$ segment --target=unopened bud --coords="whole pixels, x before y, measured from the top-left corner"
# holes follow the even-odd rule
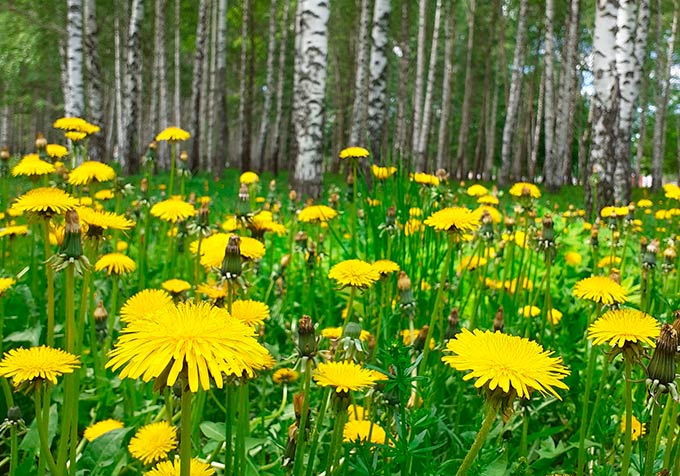
[[[301,356],[310,357],[316,355],[317,349],[317,341],[314,326],[310,316],[306,315],[303,315],[298,322],[298,350]]]
[[[242,272],[242,267],[240,251],[240,239],[238,235],[230,235],[225,251],[225,255],[222,262],[221,269],[221,275],[227,279],[234,279],[240,276]]]
[[[496,331],[503,332],[504,328],[504,311],[503,307],[499,307],[499,308],[496,313],[494,318],[493,325],[494,331]]]

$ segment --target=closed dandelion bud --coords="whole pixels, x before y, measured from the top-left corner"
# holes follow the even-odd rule
[[[316,255],[317,247],[315,242],[314,241],[310,241],[308,246],[307,253],[307,257],[306,261],[308,266],[313,267],[314,264],[316,260]]]
[[[195,192],[191,192],[189,195],[188,199],[188,203],[195,205],[196,201],[196,194]]]
[[[656,345],[648,366],[647,373],[648,379],[658,384],[665,385],[672,383],[675,379],[675,357],[677,352],[678,342],[678,334],[674,327],[668,324],[663,324],[659,337],[657,338]]]
[[[646,247],[642,257],[642,266],[649,269],[655,269],[657,261],[656,255],[659,250],[659,244],[658,240],[652,240]]]
[[[618,231],[614,231],[612,234],[612,240],[614,244],[615,244],[619,243],[621,235],[622,234]]]
[[[503,332],[504,328],[504,311],[503,307],[499,307],[495,315],[493,323],[493,327],[494,331],[496,331]]]
[[[20,407],[16,406],[13,406],[8,408],[7,413],[7,419],[10,423],[15,424],[21,423],[22,419],[22,413]]]
[[[591,236],[590,240],[591,242],[591,246],[596,249],[599,245],[599,231],[596,225],[593,225],[592,229],[591,230]]]
[[[435,175],[440,181],[440,182],[444,182],[448,180],[449,176],[448,172],[444,169],[440,168],[436,170]]]
[[[222,262],[221,269],[221,275],[227,279],[234,279],[240,276],[242,272],[242,265],[240,251],[240,238],[236,235],[231,235],[225,250],[225,255]]]
[[[640,240],[640,253],[643,254],[645,253],[648,243],[648,239],[647,238],[643,236]]]
[[[95,309],[93,315],[95,323],[95,328],[96,334],[99,340],[103,340],[108,334],[108,326],[107,321],[108,317],[108,313],[104,307],[103,302],[100,300],[98,305]]]
[[[515,225],[515,221],[513,218],[506,216],[504,220],[504,225],[507,231],[511,233],[513,230]]]
[[[10,159],[11,155],[7,146],[5,144],[0,151],[0,159],[3,161],[7,161]]]
[[[460,326],[459,313],[458,308],[453,308],[450,313],[447,320],[447,327],[445,333],[445,340],[451,339],[460,332]]]
[[[413,343],[414,349],[418,351],[422,351],[424,349],[427,337],[429,330],[429,325],[424,325],[419,332]]]
[[[210,211],[207,203],[202,203],[197,213],[197,224],[200,228],[204,229],[209,228],[209,213]]]
[[[304,251],[307,249],[308,243],[308,235],[303,231],[299,231],[295,236],[295,242],[298,247]]]
[[[293,400],[295,417],[297,422],[299,422],[301,418],[303,405],[304,401],[304,393],[300,392],[295,394],[294,393]]]
[[[493,221],[490,213],[486,210],[484,210],[481,217],[481,226],[479,230],[479,233],[482,238],[483,239],[488,241],[494,238],[494,234]]]
[[[279,263],[281,268],[284,269],[289,265],[291,257],[290,254],[285,254],[287,255],[282,256]]]
[[[609,279],[619,284],[621,283],[621,278],[620,271],[616,268],[612,268],[609,275]]]
[[[64,258],[69,260],[74,259],[79,259],[83,254],[80,224],[78,214],[75,210],[68,210],[65,215],[65,221],[64,238],[60,250],[60,254],[64,255]]]
[[[147,178],[143,178],[141,181],[140,186],[140,190],[143,194],[147,194],[148,192],[148,182]]]
[[[102,300],[100,300],[97,306],[94,311],[93,316],[95,321],[98,322],[107,320],[108,316],[108,313],[105,308]]]
[[[298,322],[298,350],[301,356],[306,357],[311,357],[317,354],[317,341],[314,326],[310,316],[306,315],[303,315]]]
[[[294,190],[290,190],[288,197],[291,202],[295,202],[297,199],[297,192]]]
[[[148,148],[151,151],[155,151],[157,148],[157,142],[154,140],[149,143]]]
[[[543,219],[542,223],[541,238],[542,243],[545,248],[552,247],[554,244],[555,239],[554,224],[552,217],[548,214],[546,214]]]
[[[362,331],[362,327],[359,323],[353,322],[348,322],[343,332],[343,337],[348,337],[352,339],[359,339]]]
[[[297,445],[297,438],[298,432],[297,423],[295,422],[289,426],[287,434],[287,442],[284,454],[282,460],[282,467],[287,468],[293,466]]]
[[[188,154],[189,153],[185,150],[182,150],[179,157],[182,162],[187,162],[189,157]]]
[[[47,140],[42,133],[39,132],[36,134],[35,145],[37,151],[41,151],[45,149],[47,145]]]
[[[410,279],[407,274],[403,271],[400,271],[399,274],[397,285],[398,286],[398,290],[403,293],[403,292],[408,291],[411,289],[411,283]]]
[[[329,197],[329,205],[333,208],[337,208],[337,207],[339,203],[339,195],[336,193],[331,193]]]
[[[677,254],[673,247],[670,246],[665,249],[663,254],[664,262],[662,266],[665,272],[669,272],[673,270]]]

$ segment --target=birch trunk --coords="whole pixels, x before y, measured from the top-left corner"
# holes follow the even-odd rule
[[[283,106],[284,80],[286,76],[286,55],[289,32],[290,28],[288,23],[290,7],[290,0],[285,0],[283,10],[281,26],[281,37],[278,60],[278,67],[276,91],[276,97],[277,103],[272,135],[272,143],[274,148],[272,152],[273,165],[271,170],[275,173],[278,172],[280,162],[279,157],[281,149],[281,123],[283,115]]]
[[[554,157],[555,113],[554,88],[554,31],[553,23],[554,17],[554,0],[546,0],[545,15],[545,33],[544,46],[545,50],[544,61],[544,79],[542,85],[545,96],[544,116],[545,120],[544,131],[545,152],[543,173],[546,184],[553,187],[555,180],[547,180],[547,175],[556,175],[560,173],[559,161]],[[535,167],[537,162],[533,156],[529,167]],[[533,178],[534,174],[530,172],[529,177]],[[540,117],[540,110],[536,115]],[[536,129],[541,129],[538,125]]]
[[[239,94],[239,111],[238,115],[240,127],[240,135],[239,148],[240,166],[243,171],[249,170],[251,166],[252,101],[252,86],[252,76],[249,75],[249,56],[248,52],[250,41],[250,27],[252,11],[252,0],[244,0],[242,11],[242,30],[241,35],[242,39],[241,48]]]
[[[644,149],[646,140],[648,115],[647,111],[648,105],[648,80],[646,76],[641,80],[641,86],[640,101],[641,109],[639,130],[638,139],[636,145],[636,149],[634,169],[636,184],[639,184],[641,179],[641,166],[644,156]]]
[[[123,160],[121,153],[125,141],[123,119],[124,114],[123,107],[123,85],[122,57],[121,38],[120,15],[119,8],[117,5],[114,9],[114,57],[115,109],[116,137],[116,149],[114,155],[119,160]]]
[[[138,133],[140,120],[140,115],[138,99],[141,76],[141,30],[144,10],[143,0],[133,0],[131,8],[127,42],[127,56],[125,78],[124,105],[124,137],[121,155],[126,165],[127,173],[135,173],[139,166]]]
[[[512,144],[517,122],[517,118],[520,105],[520,100],[522,77],[522,71],[524,66],[525,48],[525,40],[527,24],[526,18],[527,4],[527,0],[520,0],[520,6],[518,18],[518,23],[515,48],[512,69],[512,76],[506,110],[506,116],[503,130],[502,147],[502,162],[499,177],[499,183],[503,185],[507,184],[511,176],[512,153],[513,149]]]
[[[88,101],[88,120],[94,124],[100,126],[104,126],[104,108],[102,94],[102,81],[99,56],[98,51],[98,42],[99,30],[96,19],[95,0],[85,0],[84,5],[85,29],[85,33],[83,41],[84,46],[87,76],[87,81],[86,86]],[[105,135],[101,132],[93,135],[89,140],[88,147],[88,155],[90,159],[100,161],[104,160]]]
[[[407,102],[406,98],[409,79],[410,36],[409,31],[409,8],[410,2],[404,1],[402,5],[400,23],[399,58],[398,77],[397,96],[402,99],[398,101],[395,128],[395,137],[393,149],[393,157],[403,160],[408,147],[407,141],[408,137],[406,122]],[[408,168],[410,164],[410,160],[404,165]]]
[[[430,125],[432,112],[432,100],[434,85],[434,80],[436,72],[439,38],[439,33],[441,21],[441,12],[442,0],[437,0],[435,11],[434,25],[432,35],[430,56],[428,70],[428,74],[424,104],[422,114],[422,120],[420,126],[420,131],[418,137],[418,144],[416,156],[419,170],[428,170],[428,159],[427,152],[429,140]]]
[[[570,0],[570,11],[567,29],[567,36],[563,54],[563,66],[559,84],[559,90],[557,98],[557,118],[555,124],[554,151],[553,155],[554,161],[559,170],[557,174],[552,173],[544,168],[544,172],[546,179],[546,184],[549,189],[556,189],[563,185],[571,176],[573,165],[574,114],[578,81],[577,68],[577,54],[579,34],[580,8],[580,0]]]
[[[353,102],[351,116],[351,124],[349,140],[349,145],[363,145],[366,139],[365,135],[367,87],[367,65],[369,10],[369,0],[361,0],[360,14],[359,33],[357,39],[357,47],[355,69],[355,76]]]
[[[471,104],[473,91],[474,89],[472,72],[472,61],[474,45],[474,25],[476,6],[476,0],[470,0],[468,14],[468,29],[466,59],[466,68],[463,99],[463,103],[461,109],[461,121],[459,129],[456,157],[456,177],[463,177],[466,172],[467,166],[467,145],[468,141],[471,115]]]
[[[371,48],[369,60],[369,81],[367,121],[369,137],[369,142],[374,159],[379,162],[381,157],[381,149],[386,112],[387,66],[387,50],[389,30],[389,18],[391,11],[391,0],[375,0],[373,15],[373,23],[371,37]]]
[[[180,63],[180,13],[181,9],[180,4],[180,0],[175,0],[175,19],[174,26],[175,30],[174,41],[174,89],[173,93],[174,98],[173,102],[174,108],[174,113],[173,115],[175,124],[178,128],[182,125],[181,108],[181,101],[180,90],[181,86]]]
[[[322,189],[322,159],[324,103],[327,69],[328,39],[327,23],[329,16],[329,3],[325,0],[299,0],[296,16],[299,34],[297,38],[296,65],[293,112],[297,153],[295,162],[294,179],[295,186],[300,193],[314,197],[320,197]]]
[[[445,27],[444,76],[442,82],[442,101],[440,121],[439,125],[436,164],[437,169],[450,169],[450,164],[449,129],[449,121],[451,110],[453,69],[455,50],[456,14],[455,8],[449,1],[445,15],[446,20]]]
[[[493,98],[486,128],[486,135],[485,144],[486,146],[484,167],[482,173],[482,180],[492,180],[493,176],[494,161],[496,140],[496,129],[497,115],[499,96],[499,89],[500,89],[496,75],[493,86]],[[499,69],[497,65],[496,70]]]
[[[427,0],[419,0],[418,31],[416,66],[416,71],[413,101],[412,143],[411,147],[413,155],[416,155],[419,148],[418,142],[422,119],[422,100],[424,83],[425,65],[425,49]]]
[[[189,168],[193,171],[197,171],[200,165],[201,143],[202,132],[201,129],[201,104],[203,72],[203,64],[206,51],[207,37],[207,29],[209,0],[201,0],[199,6],[199,11],[196,34],[193,70],[191,103],[192,105],[190,127],[191,138],[192,144],[189,156]]]
[[[267,141],[270,125],[270,118],[272,98],[274,87],[274,59],[276,52],[276,34],[277,10],[277,0],[271,0],[270,5],[269,32],[266,67],[266,73],[263,108],[262,112],[260,128],[258,138],[258,149],[255,155],[255,168],[259,170],[266,164],[265,155]]]
[[[226,24],[227,0],[218,0],[218,7],[217,11],[218,23],[216,49],[216,97],[217,105],[215,126],[218,132],[217,145],[217,151],[212,158],[213,162],[212,170],[216,177],[220,177],[225,167],[228,142],[227,100],[226,79]]]
[[[665,58],[659,50],[657,64],[658,92],[656,96],[656,109],[653,140],[652,175],[652,189],[657,190],[663,185],[663,167],[665,147],[666,118],[669,100],[670,78],[674,47],[677,30],[678,18],[678,2],[675,0],[673,20],[671,31],[666,43]],[[657,45],[663,45],[661,21],[661,2],[658,0],[659,21]]]
[[[84,110],[83,67],[83,7],[82,0],[67,0],[67,6],[68,10],[67,17],[67,29],[66,66],[67,77],[66,90],[64,91],[65,101],[64,111],[66,117],[82,117]]]
[[[155,36],[154,49],[155,75],[158,79],[158,117],[157,132],[164,130],[168,125],[168,85],[166,67],[165,25],[165,12],[167,4],[167,0],[156,0],[155,5],[155,17],[154,22]],[[169,164],[169,153],[167,145],[165,142],[158,144],[158,160],[161,167],[166,168]]]
[[[618,0],[598,0],[596,7],[596,13],[593,46],[593,71],[594,79],[593,83],[591,147],[590,151],[589,170],[585,171],[586,181],[586,200],[587,210],[597,213],[604,206],[613,204],[614,148],[614,138],[617,132],[618,104],[617,80],[615,74],[615,35],[617,24],[617,14]],[[595,194],[592,189],[590,176],[592,170],[597,189]]]
[[[207,102],[208,106],[207,117],[206,122],[207,126],[206,149],[206,168],[211,171],[215,161],[213,157],[215,149],[214,148],[215,143],[214,139],[216,126],[215,119],[218,98],[216,89],[217,81],[217,51],[218,21],[219,9],[218,0],[212,0],[211,38],[209,71],[208,98]]]
[[[535,121],[533,125],[533,135],[531,145],[531,154],[527,166],[527,175],[530,180],[534,181],[538,160],[538,153],[540,146],[540,134],[544,110],[547,114],[549,107],[547,103],[547,93],[549,76],[548,75],[547,66],[543,71],[541,76]],[[546,121],[546,127],[545,134],[547,134],[548,123]],[[544,100],[546,104],[544,108]]]

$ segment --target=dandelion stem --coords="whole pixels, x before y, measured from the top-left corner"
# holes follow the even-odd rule
[[[649,434],[647,440],[647,448],[642,475],[647,476],[652,476],[654,467],[657,446],[657,442],[656,438],[659,425],[660,413],[661,406],[657,403],[653,401],[652,417],[649,426]]]
[[[577,467],[578,468],[577,475],[582,476],[584,471],[585,463],[585,445],[586,433],[588,422],[588,408],[594,369],[596,361],[596,354],[590,344],[590,342],[586,337],[585,344],[584,358],[588,355],[588,361],[585,378],[585,386],[583,394],[583,399],[581,417],[581,421],[579,433],[579,441]],[[598,303],[595,307],[593,313],[590,317],[586,327],[600,314],[600,310],[602,305]]]
[[[232,460],[232,425],[234,412],[233,409],[233,389],[231,384],[227,384],[225,388],[225,464],[224,462],[225,470],[224,474],[229,475],[231,474]]]
[[[498,412],[499,406],[498,402],[494,401],[487,402],[486,414],[481,427],[472,445],[464,459],[455,476],[464,476],[468,474],[468,471],[482,447],[484,442],[494,423]]]
[[[632,445],[632,380],[632,362],[624,356],[625,404],[625,422],[624,449],[621,471],[622,476],[627,476],[629,469]]]
[[[307,466],[306,476],[312,476],[316,453],[318,446],[320,429],[323,424],[323,422],[327,407],[327,403],[329,399],[330,387],[328,387],[324,390],[316,423],[310,439],[311,443],[310,451]]]
[[[312,365],[311,359],[307,358],[305,363],[303,389],[303,402],[297,436],[297,444],[292,475],[299,475],[303,464],[305,445],[306,441],[305,436],[306,427],[308,422],[308,417],[310,401],[310,388]]]
[[[338,448],[342,446],[342,437],[347,411],[335,411],[336,417],[333,423],[333,432],[329,450],[326,474],[328,476],[332,476],[333,472],[337,469],[336,464],[338,460],[337,456]]]
[[[16,472],[16,468],[18,464],[18,442],[16,425],[12,424],[10,428],[10,459],[9,476],[15,476]]]
[[[46,341],[48,346],[54,346],[54,329],[55,325],[54,310],[54,270],[47,262],[45,265],[45,270],[47,282],[47,337]],[[45,253],[45,262],[50,258],[51,252],[51,248],[49,238],[49,220],[43,220],[44,247]]]
[[[171,161],[170,176],[170,180],[168,190],[168,197],[172,197],[174,189],[175,174],[176,168],[176,148],[177,146],[175,141],[170,141],[171,149]]]
[[[190,390],[185,387],[182,392],[181,403],[181,434],[180,443],[180,476],[190,476],[191,450],[191,406],[192,394]],[[186,385],[186,382],[181,382],[185,385]]]
[[[43,413],[43,392],[44,394],[42,383],[38,382],[36,385],[34,397],[36,424],[40,441],[41,459],[46,462],[52,475],[58,475],[60,474],[49,447],[47,433],[47,429],[49,425],[49,412]]]

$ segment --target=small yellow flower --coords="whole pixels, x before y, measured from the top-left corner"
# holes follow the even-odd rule
[[[480,197],[487,196],[488,194],[488,189],[482,185],[478,184],[474,184],[468,188],[466,192],[468,196],[473,197]]]
[[[165,281],[161,284],[162,288],[172,294],[178,294],[182,293],[191,289],[191,284],[185,280],[179,279],[170,279]]]
[[[32,383],[37,380],[47,381],[56,385],[58,377],[72,372],[81,365],[78,357],[62,350],[42,345],[38,347],[13,349],[5,353],[3,358],[0,362],[0,376],[11,378],[15,387],[19,387],[23,383]]]
[[[590,325],[588,332],[588,338],[593,339],[593,344],[598,345],[609,342],[613,348],[614,346],[622,347],[628,343],[635,343],[640,342],[654,347],[656,338],[660,335],[660,324],[655,318],[641,311],[633,309],[615,309],[607,312]]]
[[[416,234],[418,234],[424,231],[425,227],[422,221],[414,218],[410,218],[404,226],[404,235],[409,236]]]
[[[300,210],[297,216],[298,221],[303,222],[326,222],[336,217],[337,215],[337,211],[330,207],[323,205],[313,205],[303,208],[305,209]]]
[[[16,283],[15,279],[13,278],[0,278],[0,297],[10,288]]]
[[[486,195],[478,198],[477,203],[485,205],[489,205],[496,206],[500,203],[499,202],[498,198],[492,195]]]
[[[95,197],[97,200],[104,201],[110,200],[114,198],[115,197],[114,192],[110,189],[102,189],[104,190],[100,190],[95,193]]]
[[[400,271],[399,265],[393,261],[385,259],[381,260],[378,260],[374,262],[372,266],[380,273],[381,277],[385,277],[389,274],[394,273]]]
[[[633,414],[631,420],[631,440],[636,441],[642,436],[646,435],[646,429],[644,423],[641,423]],[[622,417],[620,427],[622,433],[626,434],[626,413]]]
[[[593,276],[583,279],[577,282],[573,290],[573,295],[581,299],[585,299],[604,304],[610,305],[616,303],[622,303],[627,301],[626,291],[621,285],[607,277],[599,276]]]
[[[186,141],[191,137],[190,133],[178,127],[174,126],[170,126],[165,129],[159,133],[156,137],[156,141],[166,141],[171,142]]]
[[[519,315],[526,318],[531,317],[535,317],[539,315],[541,311],[537,306],[531,306],[527,305],[519,309]]]
[[[486,265],[488,261],[485,257],[481,257],[476,255],[473,256],[463,257],[460,262],[458,266],[458,272],[462,272],[463,270],[472,271],[482,266]]]
[[[96,262],[94,267],[95,271],[99,271],[106,270],[108,275],[114,274],[115,275],[120,275],[129,273],[135,271],[136,265],[134,261],[126,255],[119,253],[110,253],[105,255],[104,255]]]
[[[56,170],[53,165],[40,159],[38,154],[30,154],[23,157],[21,161],[12,169],[12,174],[14,177],[21,176],[35,177],[50,174]]]
[[[509,192],[510,195],[517,197],[527,196],[536,199],[541,197],[541,193],[539,189],[536,185],[530,183],[524,182],[515,183],[510,189]]]
[[[254,172],[250,171],[246,171],[240,175],[239,182],[243,184],[250,185],[259,182],[259,176]]]
[[[361,260],[354,259],[341,262],[333,266],[328,273],[328,277],[336,281],[341,287],[345,287],[349,286],[359,288],[367,288],[372,286],[376,281],[380,279],[380,273],[370,264]]]
[[[295,382],[299,379],[299,374],[296,370],[287,368],[282,368],[277,370],[273,373],[272,378],[273,382],[277,384],[287,384]]]
[[[422,185],[433,186],[439,186],[440,182],[439,178],[433,175],[425,173],[411,173],[410,176],[411,180],[417,183]]]
[[[84,438],[89,442],[91,442],[108,432],[115,430],[124,428],[124,423],[117,420],[111,419],[106,419],[93,424],[87,427],[84,432]]]
[[[250,326],[254,326],[262,324],[270,315],[270,311],[269,306],[262,302],[253,300],[235,300],[232,304],[231,311],[231,315]]]
[[[89,184],[94,181],[99,182],[106,182],[114,179],[116,175],[114,169],[108,165],[97,161],[85,161],[69,173],[68,183],[76,186]]]
[[[432,214],[424,223],[438,231],[445,231],[462,234],[476,231],[479,226],[479,218],[466,208],[458,207],[448,207]]]
[[[26,235],[28,232],[28,225],[12,225],[4,228],[0,228],[0,238],[7,236],[11,237],[15,236]]]
[[[353,362],[347,361],[333,361],[319,364],[313,374],[313,378],[318,385],[324,387],[333,387],[337,393],[353,391],[361,391],[370,388],[379,380],[384,380],[381,375],[371,370],[363,368],[359,365]]]
[[[548,321],[552,323],[552,325],[558,325],[561,320],[563,316],[562,312],[556,309],[550,309],[546,316],[548,320]]]
[[[179,458],[177,458],[172,461],[164,461],[160,462],[151,470],[144,473],[144,476],[180,476],[181,463]],[[213,476],[215,472],[214,468],[209,464],[201,461],[193,457],[190,462],[190,476]]]
[[[128,448],[131,455],[145,464],[150,464],[167,458],[169,453],[177,447],[177,430],[166,421],[152,423],[141,427],[130,441]]]
[[[371,166],[371,170],[374,177],[379,180],[385,180],[395,174],[398,168],[392,166],[388,167],[382,167],[374,164]]]
[[[566,263],[572,266],[578,266],[582,261],[582,257],[578,252],[570,251],[565,254],[565,259]]]
[[[184,201],[180,198],[172,198],[159,202],[152,206],[150,213],[154,216],[168,222],[175,223],[178,221],[192,217],[196,214],[196,210],[193,205]]]
[[[59,159],[64,157],[68,155],[68,149],[62,145],[56,144],[47,144],[45,151],[46,150],[47,155],[53,159]]]
[[[336,340],[341,338],[343,330],[342,327],[329,327],[321,330],[321,336],[330,340]],[[368,341],[371,335],[367,330],[362,329],[359,338],[361,341],[366,342]],[[343,310],[343,314],[345,314],[347,310]]]
[[[637,203],[637,207],[642,208],[648,208],[653,206],[653,202],[651,200],[647,199],[640,199]]]
[[[368,150],[362,147],[353,146],[344,149],[340,152],[339,157],[341,159],[356,159],[365,158],[369,156]]]
[[[385,431],[381,426],[368,420],[360,419],[362,420],[351,420],[346,423],[343,430],[343,441],[348,443],[351,442],[368,442],[376,444],[385,444],[387,439]]]
[[[621,258],[617,256],[613,256],[609,255],[611,256],[607,256],[600,259],[597,264],[598,268],[604,268],[612,266],[616,266],[620,264],[621,262]]]

